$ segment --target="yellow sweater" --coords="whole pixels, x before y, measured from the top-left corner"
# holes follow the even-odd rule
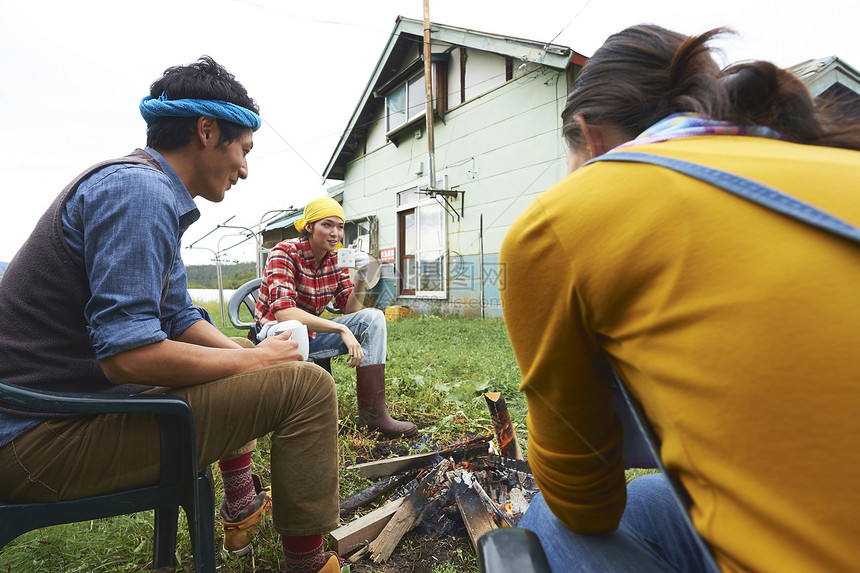
[[[580,169],[537,198],[509,230],[502,246],[504,316],[522,374],[529,407],[529,461],[549,507],[572,530],[589,533],[612,531],[620,519],[626,499],[621,454],[621,428],[611,408],[608,379],[601,373],[600,356],[607,357],[644,408],[661,441],[661,460],[692,496],[691,516],[697,529],[710,544],[723,571],[850,571],[860,567],[860,254],[860,246],[755,205],[716,188],[661,167],[604,162]],[[720,136],[691,138],[634,147],[638,151],[672,156],[742,175],[779,189],[860,227],[860,153],[749,137]]]

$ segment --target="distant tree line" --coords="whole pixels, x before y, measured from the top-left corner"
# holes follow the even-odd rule
[[[246,282],[256,277],[256,265],[252,262],[222,265],[222,275],[223,287],[226,289],[233,289],[237,288]],[[190,288],[217,288],[217,270],[215,265],[191,265],[186,267],[188,286]]]

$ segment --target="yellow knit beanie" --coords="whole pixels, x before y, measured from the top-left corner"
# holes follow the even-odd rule
[[[300,232],[304,230],[306,224],[314,222],[332,216],[337,217],[345,222],[345,216],[342,206],[336,201],[328,197],[321,197],[311,201],[305,206],[303,216],[295,224],[295,228]]]

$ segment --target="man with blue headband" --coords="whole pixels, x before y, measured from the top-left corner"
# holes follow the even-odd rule
[[[253,145],[253,134],[261,125],[258,106],[234,76],[207,56],[190,65],[168,68],[139,105],[147,126],[147,146],[119,159],[105,161],[84,171],[61,192],[6,270],[0,292],[0,379],[24,386],[63,392],[164,393],[182,396],[194,409],[199,467],[218,461],[225,493],[219,509],[224,522],[224,549],[237,554],[248,554],[257,525],[270,511],[283,546],[287,571],[340,572],[337,555],[323,553],[322,534],[338,526],[337,453],[337,399],[332,377],[318,366],[303,361],[288,332],[255,346],[246,340],[226,338],[190,300],[179,244],[185,231],[200,216],[194,198],[220,202],[231,187],[248,176],[247,156]],[[64,417],[0,409],[0,498],[14,501],[43,502],[78,498],[152,483],[158,479],[159,435],[154,417],[125,415]],[[257,438],[271,433],[272,498],[251,472],[251,456]]]

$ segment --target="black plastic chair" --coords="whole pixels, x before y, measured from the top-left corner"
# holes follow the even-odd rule
[[[543,549],[538,537],[531,531],[521,528],[499,528],[486,533],[478,539],[477,548],[479,567],[480,573],[552,573]]]
[[[253,318],[255,310],[256,302],[259,296],[259,289],[262,282],[262,278],[255,278],[241,285],[233,294],[228,301],[227,306],[227,314],[230,321],[233,326],[240,329],[244,328],[249,329],[254,326],[254,321],[246,322],[240,319],[240,312],[243,305],[248,310]],[[323,358],[312,361],[323,368],[331,375],[331,369],[330,358]],[[327,307],[330,312],[339,313],[335,308]]]
[[[0,402],[22,409],[47,412],[83,415],[111,413],[154,414],[158,420],[160,435],[161,475],[158,484],[80,499],[43,503],[19,503],[0,501],[0,548],[25,532],[51,525],[84,521],[155,509],[155,523],[153,555],[154,568],[171,567],[175,564],[175,553],[179,505],[185,510],[194,556],[195,572],[215,572],[214,492],[208,467],[203,470],[197,470],[194,422],[191,407],[181,398],[169,395],[121,395],[56,393],[33,390],[0,381]]]

